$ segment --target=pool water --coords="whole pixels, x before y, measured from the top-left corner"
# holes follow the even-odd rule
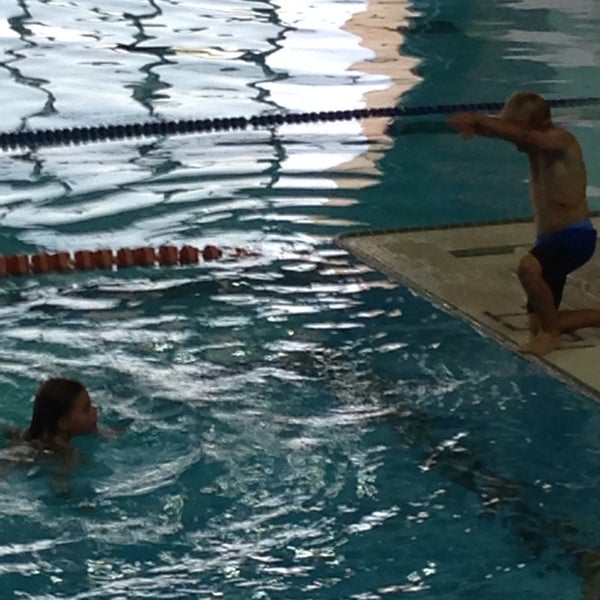
[[[348,231],[526,216],[529,212],[525,164],[512,149],[492,140],[463,141],[446,131],[441,117],[399,121],[346,122],[12,151],[0,154],[0,253],[213,243],[256,250],[259,256],[171,269],[138,269],[5,279],[0,290],[0,380],[4,423],[25,427],[36,387],[45,377],[60,374],[81,378],[89,388],[106,427],[123,429],[118,437],[76,439],[86,462],[69,475],[38,465],[16,465],[6,453],[0,465],[0,589],[2,598],[353,599],[402,598],[595,598],[593,560],[599,547],[597,476],[600,465],[599,406],[421,298],[368,269],[334,245],[334,236]],[[94,3],[41,1],[5,3],[0,7],[2,131],[188,117],[248,116],[269,112],[502,100],[524,86],[555,98],[596,95],[600,9],[593,0],[475,2],[314,2],[302,7],[294,2],[134,0]],[[557,111],[557,118],[579,136],[589,165],[589,199],[595,209],[600,195],[598,107]]]

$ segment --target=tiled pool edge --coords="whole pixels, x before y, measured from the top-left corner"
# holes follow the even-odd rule
[[[511,319],[524,319],[523,294],[515,277],[509,283],[496,281],[495,276],[501,268],[503,278],[507,276],[507,263],[513,261],[512,252],[502,250],[502,244],[492,243],[492,248],[499,248],[498,255],[505,254],[501,266],[480,264],[473,267],[491,274],[489,290],[474,289],[472,296],[479,296],[479,300],[465,305],[447,280],[443,276],[436,279],[436,261],[454,261],[456,257],[477,261],[477,252],[454,248],[457,239],[463,238],[461,245],[476,244],[477,240],[468,240],[474,233],[493,240],[492,232],[509,249],[529,246],[533,238],[527,233],[534,228],[531,219],[510,219],[506,220],[443,225],[353,232],[341,234],[334,239],[335,243],[364,263],[430,301],[437,307],[467,322],[479,332],[501,344],[549,374],[595,400],[600,402],[600,377],[593,376],[593,367],[600,359],[600,338],[597,330],[585,330],[586,336],[572,338],[558,350],[544,357],[518,354],[517,349],[522,325],[507,332],[507,323],[500,323],[490,311],[486,310],[486,292],[503,294],[500,303],[507,307],[510,303],[512,314],[506,313]],[[590,299],[589,277],[600,273],[600,256],[596,256],[590,265],[582,268],[567,285],[565,299],[577,305],[582,298]],[[594,212],[592,218],[600,230],[600,212]],[[430,274],[422,275],[423,266],[433,269]],[[486,252],[478,253],[487,260]]]

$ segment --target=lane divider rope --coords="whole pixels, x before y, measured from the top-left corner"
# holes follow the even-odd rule
[[[177,266],[198,264],[202,260],[206,262],[226,258],[239,258],[259,255],[258,252],[242,248],[223,248],[208,244],[202,249],[189,245],[181,246],[163,245],[158,248],[148,247],[134,248],[122,248],[115,252],[111,249],[87,250],[79,250],[72,255],[68,252],[60,252],[52,253],[42,252],[31,255],[23,254],[15,254],[7,256],[0,255],[0,276],[16,276],[53,273],[65,273],[75,271],[87,271],[99,269],[111,270],[115,268],[165,266]]]
[[[36,130],[26,130],[0,133],[0,147],[4,150],[21,147],[35,147],[98,142],[142,137],[240,130],[288,124],[297,124],[385,117],[389,118],[448,114],[465,111],[498,112],[503,108],[505,102],[484,102],[412,106],[403,106],[330,111],[259,115],[261,116],[173,120],[119,124]],[[581,97],[552,99],[547,100],[551,107],[556,108],[586,106],[600,104],[600,97]]]

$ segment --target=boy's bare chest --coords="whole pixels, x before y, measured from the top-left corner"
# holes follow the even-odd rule
[[[575,183],[573,180],[577,179],[577,173],[576,169],[572,169],[566,160],[559,158],[554,158],[546,156],[530,158],[530,185],[534,188],[541,192],[544,190],[551,194],[553,189],[558,191],[570,182]]]

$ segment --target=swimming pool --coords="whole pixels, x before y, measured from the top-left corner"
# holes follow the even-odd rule
[[[0,294],[3,420],[25,426],[38,381],[59,371],[87,382],[107,425],[126,427],[115,440],[83,439],[77,442],[88,459],[61,491],[44,470],[1,468],[0,590],[3,598],[316,598],[395,598],[409,592],[420,598],[578,598],[583,581],[576,560],[579,550],[596,548],[599,407],[405,289],[366,269],[332,245],[333,235],[357,229],[491,219],[528,214],[524,164],[509,148],[485,141],[464,145],[427,119],[408,123],[340,123],[19,151],[1,154],[0,253],[187,243],[250,247],[262,256],[177,269],[139,269],[5,280]],[[594,95],[598,9],[592,1],[483,3],[472,1],[393,3],[394,16],[381,20],[382,4],[357,2],[271,3],[116,0],[102,3],[21,1],[1,6],[3,129],[123,122],[136,119],[251,115],[271,109],[324,110],[403,102],[408,105],[502,99],[525,84],[554,97]],[[597,109],[585,108],[559,114],[582,139],[589,166],[596,165],[600,146]],[[590,202],[598,209],[599,174],[590,167]],[[376,42],[379,57],[401,48],[398,60],[369,63]]]

